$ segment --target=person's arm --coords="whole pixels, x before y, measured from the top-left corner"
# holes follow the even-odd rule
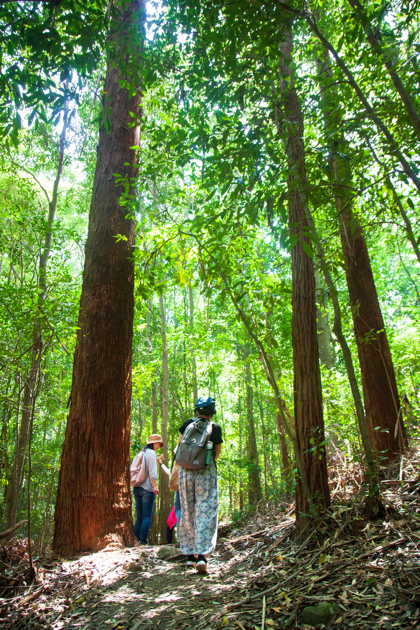
[[[212,434],[212,438],[214,442],[214,458],[216,461],[219,457],[221,453],[223,440],[222,437],[222,432],[221,428],[216,422],[213,426]]]
[[[164,464],[161,461],[160,464],[162,469],[169,478],[170,475],[170,471],[168,467]]]
[[[148,449],[148,462],[149,478],[154,494],[159,494],[159,491],[157,482],[158,478],[157,461],[156,455],[154,451]]]

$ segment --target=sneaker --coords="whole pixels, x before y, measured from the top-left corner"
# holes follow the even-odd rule
[[[208,574],[207,564],[207,560],[206,559],[203,555],[198,555],[198,560],[196,564],[196,568],[198,573],[204,575]]]
[[[187,555],[185,565],[188,566],[195,566],[196,564],[196,559],[194,555]]]

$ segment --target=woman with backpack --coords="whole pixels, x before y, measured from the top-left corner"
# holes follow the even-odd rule
[[[161,458],[156,457],[156,451],[163,446],[162,437],[156,433],[148,437],[147,444],[142,450],[143,456],[143,462],[142,464],[145,468],[145,478],[140,485],[134,487],[133,490],[136,506],[136,521],[134,527],[134,532],[140,544],[146,544],[151,523],[155,499],[159,492],[157,481],[158,479],[158,471],[157,464],[162,463]]]
[[[211,421],[212,416],[216,413],[214,398],[199,398],[195,405],[196,417],[186,421],[179,429],[182,436],[177,450],[176,461],[179,465],[179,489],[181,505],[181,517],[178,530],[178,535],[181,553],[186,556],[186,564],[190,566],[196,566],[197,571],[202,574],[207,574],[207,556],[214,550],[217,537],[217,525],[218,497],[216,459],[220,456],[222,441],[221,426]]]

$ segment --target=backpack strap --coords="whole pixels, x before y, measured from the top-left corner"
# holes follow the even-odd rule
[[[142,451],[143,453],[143,458],[146,476],[146,480],[149,479],[149,470],[148,459],[146,455],[148,448],[147,450],[147,446],[145,446]]]
[[[144,447],[138,454],[139,458],[138,463],[138,468],[144,467],[146,475],[146,480],[148,476],[148,463],[146,455],[146,447]]]
[[[194,428],[194,424],[198,419],[196,418],[194,419],[192,419],[185,429],[183,434],[181,440],[187,438]]]
[[[206,435],[204,443],[202,444],[203,448],[207,443],[209,440],[213,427],[213,423],[210,421],[209,420],[206,429]]]

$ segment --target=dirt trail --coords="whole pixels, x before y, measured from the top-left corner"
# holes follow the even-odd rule
[[[194,568],[186,567],[180,558],[165,560],[160,558],[162,548],[149,546],[137,547],[132,549],[104,551],[62,564],[62,570],[70,575],[78,575],[80,578],[77,589],[70,585],[68,594],[58,592],[53,603],[50,595],[48,605],[62,611],[46,626],[54,630],[82,628],[88,630],[107,628],[118,630],[139,630],[145,628],[195,628],[207,625],[206,620],[220,613],[224,602],[231,601],[230,592],[246,585],[249,574],[249,565],[246,558],[246,550],[234,555],[223,545],[221,550],[213,554],[209,562],[209,575],[200,576]],[[176,555],[175,547],[172,556]]]
[[[383,481],[383,497],[387,506],[385,518],[373,522],[365,520],[362,508],[363,495],[350,495],[352,486],[342,473],[337,487],[342,493],[341,502],[335,503],[327,521],[318,529],[311,530],[306,537],[297,536],[291,516],[274,505],[265,514],[258,514],[241,529],[220,540],[209,562],[209,576],[202,576],[183,564],[174,547],[147,546],[125,549],[109,549],[70,561],[37,564],[37,579],[26,586],[22,585],[19,559],[27,567],[26,555],[15,541],[15,560],[8,560],[8,573],[4,578],[7,596],[0,597],[0,627],[16,630],[140,630],[150,628],[209,630],[267,630],[289,628],[306,630],[306,610],[318,607],[333,609],[328,624],[320,627],[341,630],[367,630],[418,629],[420,620],[420,480],[418,476],[420,451],[416,451],[395,476]],[[354,471],[348,477],[353,484]]]

